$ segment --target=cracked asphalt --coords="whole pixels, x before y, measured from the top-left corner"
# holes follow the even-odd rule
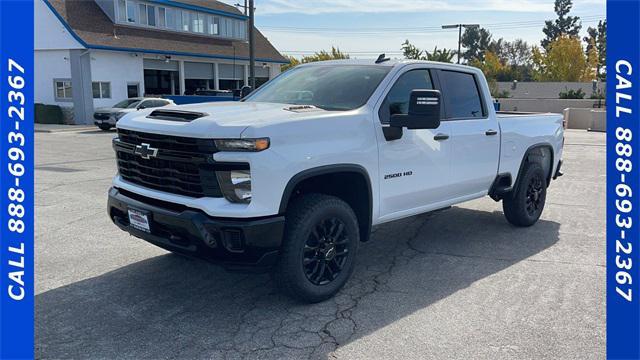
[[[275,292],[269,275],[229,273],[212,264],[173,255],[119,231],[106,216],[107,191],[116,168],[110,143],[114,133],[88,132],[36,133],[36,358],[223,359],[470,359],[506,359],[519,358],[589,359],[605,358],[605,134],[571,130],[566,133],[564,176],[551,184],[542,218],[534,227],[523,229],[510,226],[503,217],[500,204],[487,198],[465,203],[447,210],[418,216],[376,227],[371,242],[361,245],[353,278],[335,298],[315,305],[299,304]]]

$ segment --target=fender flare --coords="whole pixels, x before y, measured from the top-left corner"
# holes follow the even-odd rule
[[[551,157],[550,162],[549,174],[547,174],[547,187],[550,185],[554,164],[555,166],[554,159],[555,156],[553,146],[547,142],[537,143],[530,146],[525,152],[521,161],[521,163],[515,178],[515,182],[513,185],[513,190],[515,193],[518,189],[520,176],[521,175],[528,157],[536,150],[543,148],[548,149]]]
[[[365,233],[361,234],[361,240],[364,241],[368,240],[372,224],[373,206],[373,195],[371,179],[367,171],[363,166],[356,164],[334,164],[310,168],[302,171],[293,176],[288,182],[283,192],[279,208],[279,214],[286,214],[287,206],[293,194],[294,188],[305,180],[318,176],[336,173],[355,173],[363,176],[367,185],[368,207],[366,224],[361,224],[361,229],[369,229]]]

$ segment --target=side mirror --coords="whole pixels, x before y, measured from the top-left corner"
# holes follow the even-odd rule
[[[395,114],[390,117],[390,127],[413,129],[435,129],[439,127],[441,120],[440,116],[441,102],[441,95],[439,90],[412,90],[408,108],[408,114]]]
[[[243,86],[241,89],[240,94],[240,98],[244,98],[250,94],[253,90],[250,86]]]

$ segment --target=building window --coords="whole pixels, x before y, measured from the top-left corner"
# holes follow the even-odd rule
[[[118,0],[118,20],[121,22],[125,22],[127,21],[126,10],[126,0]]]
[[[54,96],[56,101],[72,101],[72,87],[70,79],[54,79]]]
[[[199,13],[191,13],[192,23],[192,31],[198,33],[203,33],[204,31],[204,15]]]
[[[92,87],[93,97],[94,99],[98,99],[111,98],[110,83],[108,82],[92,82]]]
[[[135,23],[137,22],[136,11],[136,5],[135,3],[131,1],[127,1],[126,11],[127,17],[127,21],[131,23]]]
[[[135,24],[141,26],[148,26],[177,31],[181,31],[237,39],[245,39],[247,31],[247,22],[243,20],[235,19],[229,17],[212,15],[205,12],[184,10],[164,5],[160,6],[153,5],[149,2],[137,0],[114,0],[117,4],[117,22],[122,23]]]
[[[176,30],[182,30],[182,17],[181,13],[183,13],[179,10],[175,10],[171,10],[173,21],[173,26],[170,26],[171,29]]]
[[[155,7],[153,6],[147,6],[147,13],[148,21],[148,25],[152,26],[156,26],[156,20],[155,11]]]
[[[189,12],[185,11],[182,11],[182,30],[185,31],[189,31],[189,25],[190,21],[189,20]]]
[[[139,91],[140,87],[138,82],[130,82],[132,83],[127,83],[127,96],[128,98],[132,98],[139,97]]]
[[[158,10],[158,26],[163,28],[167,27],[166,14],[166,9],[163,7],[159,7]]]
[[[140,23],[144,25],[146,25],[148,24],[147,11],[147,5],[143,4],[139,4]]]

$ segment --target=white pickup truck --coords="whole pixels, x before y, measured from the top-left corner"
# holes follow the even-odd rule
[[[117,226],[133,235],[168,250],[217,262],[228,268],[253,268],[273,271],[275,282],[284,292],[303,301],[315,302],[330,298],[346,283],[354,268],[359,242],[369,240],[372,226],[439,209],[488,195],[496,201],[502,200],[505,217],[515,226],[532,226],[542,214],[548,184],[561,174],[564,122],[559,114],[497,114],[492,104],[489,88],[481,71],[471,67],[424,61],[391,61],[382,57],[375,60],[331,61],[302,65],[283,73],[246,97],[243,101],[166,107],[125,116],[117,123],[118,135],[113,141],[119,169],[109,193],[108,214]]]

